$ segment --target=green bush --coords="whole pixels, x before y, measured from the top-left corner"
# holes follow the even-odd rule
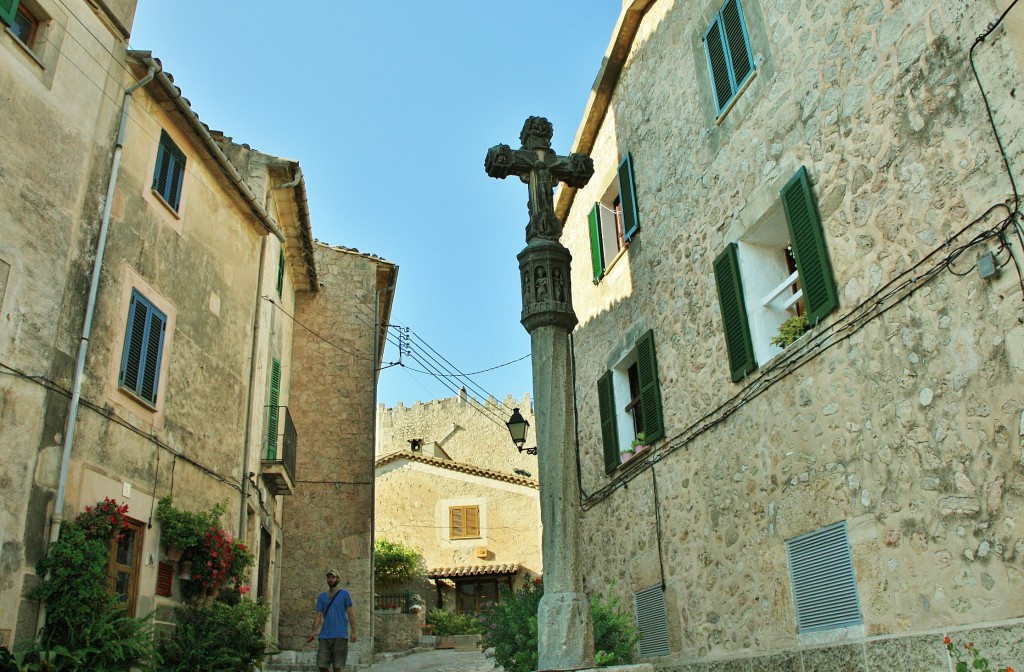
[[[206,533],[212,527],[219,528],[221,519],[226,510],[225,502],[218,504],[208,511],[194,512],[178,509],[173,506],[173,499],[169,496],[165,496],[158,501],[155,516],[161,523],[160,541],[166,546],[175,546],[183,550],[187,550],[201,545],[204,541]]]
[[[771,343],[781,348],[784,348],[796,341],[810,328],[805,314],[793,315],[780,324],[777,335],[771,339]]]
[[[260,668],[264,656],[275,651],[276,647],[266,639],[263,628],[270,611],[268,605],[244,599],[237,604],[231,605],[216,601],[206,606],[189,606],[176,609],[176,626],[173,636],[161,640],[159,650],[162,660],[161,672],[192,672],[197,669],[212,672],[248,672]]]
[[[500,602],[487,610],[482,621],[484,647],[493,649],[495,664],[506,672],[530,672],[538,668],[538,608],[543,592],[543,581],[539,577],[517,591],[503,590]],[[595,664],[599,667],[630,664],[636,659],[636,644],[640,636],[632,621],[632,615],[623,608],[612,584],[607,597],[595,596],[591,598],[591,612],[594,630]]]
[[[437,636],[445,636],[475,634],[483,634],[483,624],[477,616],[469,614],[460,614],[440,609],[435,609],[427,612],[425,618],[426,624],[434,626],[433,634]]]
[[[406,583],[423,576],[422,556],[414,549],[399,542],[392,542],[382,538],[376,540],[374,546],[374,578],[376,587],[381,588]]]

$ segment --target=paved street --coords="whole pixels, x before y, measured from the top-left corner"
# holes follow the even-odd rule
[[[433,671],[456,672],[501,672],[501,668],[495,668],[492,659],[486,658],[482,651],[459,651],[448,649],[438,649],[409,655],[387,662],[378,663],[366,668],[370,672],[429,672]]]

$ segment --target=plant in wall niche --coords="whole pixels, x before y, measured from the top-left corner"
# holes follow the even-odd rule
[[[229,531],[212,525],[205,533],[201,544],[186,550],[182,558],[191,562],[191,575],[183,584],[184,593],[189,597],[207,598],[218,596],[223,585],[231,585],[240,594],[247,570],[254,564],[255,556],[244,544],[235,540]]]
[[[175,508],[171,496],[166,496],[159,500],[156,511],[156,519],[161,522],[160,540],[168,550],[169,557],[176,561],[184,551],[198,547],[203,543],[207,531],[212,527],[219,527],[221,518],[226,510],[226,503],[219,503],[207,511],[193,512]]]
[[[968,670],[987,670],[992,669],[998,672],[1014,672],[1014,668],[1010,666],[991,668],[989,659],[981,656],[979,651],[972,641],[963,645],[955,644],[950,637],[946,635],[943,642],[950,656],[955,662],[955,672],[968,672]]]
[[[793,315],[780,324],[777,335],[771,339],[771,343],[781,348],[784,348],[796,341],[810,328],[805,314]]]

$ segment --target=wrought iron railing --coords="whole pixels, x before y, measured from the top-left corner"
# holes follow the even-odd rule
[[[413,604],[412,599],[412,593],[408,591],[401,593],[391,593],[375,594],[374,599],[374,606],[375,610],[393,610],[400,609],[402,613],[410,613],[410,608]]]
[[[264,456],[264,461],[281,462],[284,466],[286,471],[293,484],[295,480],[297,441],[297,433],[288,408],[284,406],[278,406],[278,419],[283,416],[283,431],[277,435],[276,441],[267,446],[267,450]],[[282,424],[278,422],[278,427]]]

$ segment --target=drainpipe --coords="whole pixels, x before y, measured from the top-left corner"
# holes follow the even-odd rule
[[[154,61],[148,64],[148,72],[143,78],[124,91],[123,103],[102,215],[84,322],[73,379],[71,400],[66,422],[55,507],[50,524],[50,544],[57,542],[60,534],[69,466],[76,422],[80,402],[86,357],[94,314],[114,195],[122,154],[132,95],[136,90],[150,82],[160,70],[161,66]],[[39,610],[38,623],[39,629],[45,625],[46,611],[44,602]]]

